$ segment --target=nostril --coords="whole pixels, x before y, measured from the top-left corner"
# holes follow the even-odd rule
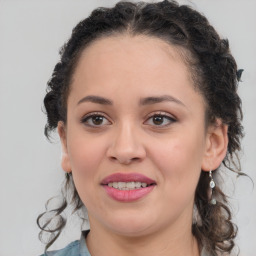
[[[141,158],[135,157],[130,160],[135,161],[136,161],[140,159]]]
[[[114,156],[110,156],[110,160],[113,161],[117,161],[122,164],[130,164],[132,162],[138,161],[141,159],[138,157],[130,158],[126,159],[128,158],[125,158],[121,159],[123,158],[118,158]]]

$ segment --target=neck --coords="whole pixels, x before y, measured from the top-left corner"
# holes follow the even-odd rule
[[[113,256],[119,255],[126,256],[130,255],[137,256],[141,255],[154,256],[152,255],[165,256],[173,255],[178,256],[199,256],[199,251],[198,244],[195,238],[192,234],[191,229],[187,230],[163,230],[160,234],[159,232],[148,235],[133,237],[126,236],[107,231],[109,230],[95,228],[91,225],[91,230],[87,238],[87,245],[91,255],[96,256],[106,256],[110,255],[110,251]]]

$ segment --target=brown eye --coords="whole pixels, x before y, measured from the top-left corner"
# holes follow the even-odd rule
[[[81,124],[82,123],[88,126],[93,127],[99,127],[111,124],[109,120],[105,117],[102,115],[96,114],[93,114],[89,115],[85,117],[81,120]]]
[[[160,125],[163,124],[164,120],[164,117],[162,116],[154,116],[152,121],[154,121],[152,122],[156,125]]]
[[[101,125],[103,123],[104,119],[104,117],[100,116],[93,116],[92,119],[92,123],[95,125]]]
[[[154,114],[156,115],[152,115],[150,118],[149,117],[145,123],[149,125],[154,126],[165,127],[177,121],[172,117],[168,115],[164,114]]]

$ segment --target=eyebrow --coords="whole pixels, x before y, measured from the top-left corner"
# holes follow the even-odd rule
[[[113,102],[110,100],[106,98],[98,96],[92,95],[88,95],[90,96],[87,96],[83,98],[80,100],[79,101],[77,105],[78,105],[85,102],[89,102],[105,105],[113,105]]]
[[[155,98],[155,96],[143,98],[140,101],[140,105],[146,105],[155,104],[163,102],[173,102],[186,107],[185,104],[176,98],[172,96],[168,95],[165,95],[161,96],[156,96]]]
[[[163,102],[173,102],[186,107],[185,104],[176,98],[172,96],[168,95],[164,95],[162,96],[152,96],[144,98],[141,98],[139,102],[139,105],[148,105],[155,104]],[[99,96],[93,95],[89,95],[79,100],[78,105],[85,102],[90,102],[103,105],[113,105],[113,101],[109,99]]]

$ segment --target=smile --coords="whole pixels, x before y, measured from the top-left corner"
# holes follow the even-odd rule
[[[154,188],[156,186],[156,182],[153,180],[143,175],[136,173],[115,173],[105,178],[101,183],[101,184],[104,188],[108,196],[117,201],[124,202],[130,202],[138,200],[144,197],[150,193]]]
[[[108,183],[108,186],[111,187],[121,190],[132,190],[142,188],[146,188],[144,187],[150,186],[146,183],[142,182],[137,182],[134,181],[130,182],[112,182]]]

